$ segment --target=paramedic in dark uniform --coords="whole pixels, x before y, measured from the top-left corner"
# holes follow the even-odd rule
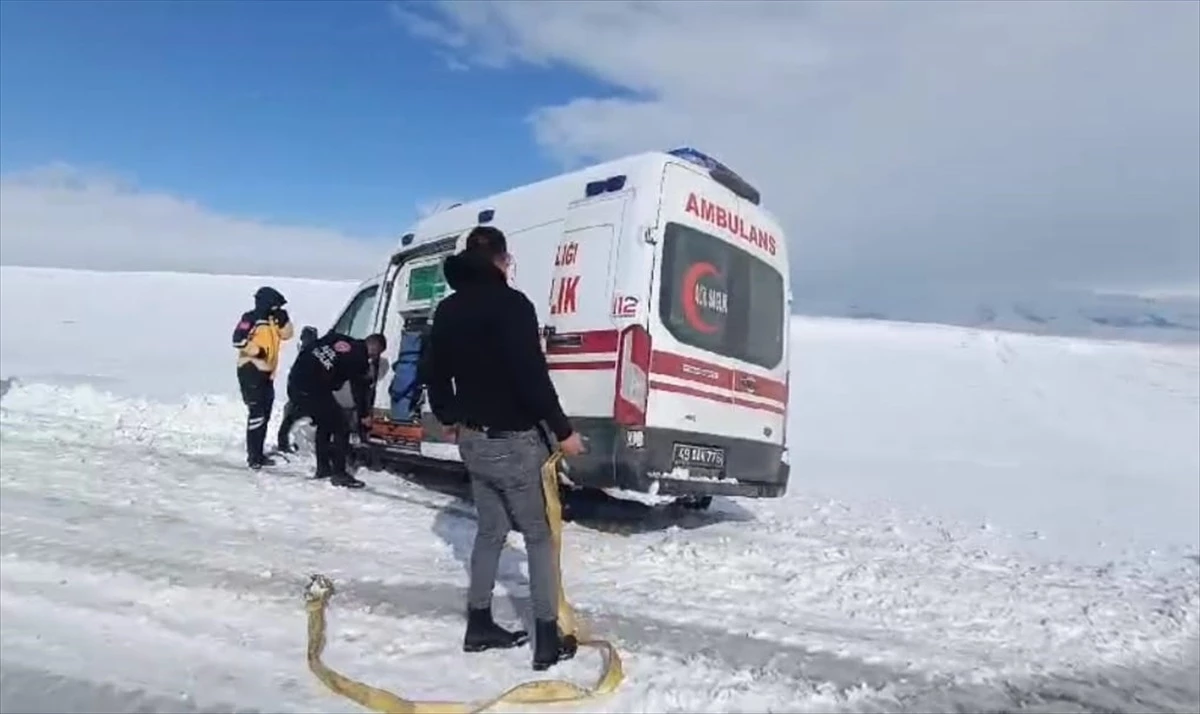
[[[362,488],[365,484],[347,472],[347,459],[351,426],[334,394],[348,381],[350,385],[359,424],[366,423],[370,410],[370,389],[374,382],[375,365],[386,348],[386,340],[382,334],[372,334],[362,340],[331,331],[314,342],[311,348],[298,355],[288,376],[288,396],[299,412],[310,417],[316,426],[315,445],[318,478],[330,477],[332,485],[349,488]]]
[[[246,436],[247,465],[256,471],[264,466],[274,465],[274,460],[264,454],[264,445],[275,396],[274,379],[277,369],[282,342],[291,339],[294,330],[289,317],[283,307],[287,301],[278,290],[265,285],[254,294],[255,308],[242,315],[233,332],[232,342],[237,352],[237,375],[242,398],[248,409]]]
[[[297,403],[289,398],[285,406],[277,436],[277,451],[284,453],[292,453],[296,450],[290,439],[291,431],[296,421],[309,415],[301,412]],[[299,341],[299,352],[302,353],[311,348],[318,338],[316,327],[308,326],[301,330]]]
[[[541,424],[546,423],[565,455],[579,455],[584,446],[563,412],[543,354],[535,308],[525,295],[507,285],[506,272],[509,260],[504,233],[491,226],[478,226],[468,235],[464,251],[445,260],[443,275],[454,292],[440,302],[433,315],[429,348],[421,365],[432,412],[451,434],[456,434],[461,457],[471,478],[473,498],[478,514],[478,528],[471,556],[467,627],[463,645],[466,651],[516,647],[528,641],[527,631],[508,631],[494,622],[491,606],[499,559],[508,533],[514,526],[523,534],[529,561],[530,589],[535,622],[533,668],[540,671],[574,655],[573,647],[561,638],[557,621],[558,592],[553,552],[539,470],[549,454]]]

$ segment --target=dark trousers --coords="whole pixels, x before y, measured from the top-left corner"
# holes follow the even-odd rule
[[[284,449],[291,445],[291,430],[296,421],[309,415],[302,412],[299,404],[295,401],[289,398],[289,401],[286,403],[277,436],[277,442],[280,448]]]
[[[315,426],[315,447],[318,476],[339,476],[346,473],[346,464],[349,447],[349,427],[341,406],[330,391],[321,390],[313,392],[293,392],[289,394],[289,399],[294,402],[299,413],[311,418]]]
[[[275,396],[274,383],[271,375],[258,369],[252,364],[245,364],[238,368],[237,375],[242,398],[248,410],[246,433],[246,444],[248,463],[262,462],[264,456],[264,445]]]

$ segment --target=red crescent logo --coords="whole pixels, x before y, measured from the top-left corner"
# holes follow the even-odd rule
[[[685,318],[691,327],[702,334],[713,334],[719,330],[719,326],[713,325],[702,319],[698,307],[695,302],[695,292],[698,282],[704,277],[720,275],[717,270],[711,263],[701,262],[691,266],[683,277],[681,295],[682,305]]]

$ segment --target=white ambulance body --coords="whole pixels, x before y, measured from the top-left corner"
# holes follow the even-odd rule
[[[650,153],[608,162],[449,208],[421,220],[402,238],[385,271],[362,284],[333,329],[359,337],[378,330],[388,336],[391,371],[377,385],[373,425],[363,445],[365,462],[403,471],[441,466],[462,472],[456,446],[446,442],[417,385],[399,400],[414,370],[413,356],[438,300],[448,289],[441,280],[441,260],[462,248],[466,235],[475,225],[490,224],[504,231],[514,263],[508,280],[537,306],[550,372],[565,411],[588,445],[588,453],[572,460],[569,478],[576,486],[705,499],[712,495],[775,497],[785,492],[789,475],[785,441],[788,397],[790,285],[786,239],[773,217],[758,205],[758,193],[726,167],[692,149]]]

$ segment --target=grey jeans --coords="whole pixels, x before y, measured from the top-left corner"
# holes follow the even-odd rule
[[[490,607],[500,557],[509,531],[514,527],[522,533],[526,544],[533,615],[538,620],[556,620],[558,595],[549,525],[546,517],[540,470],[549,453],[537,431],[510,432],[495,439],[481,432],[463,428],[459,434],[458,444],[461,457],[470,475],[474,502],[478,515],[478,527],[470,562],[470,582],[468,590],[468,607],[481,609]]]

